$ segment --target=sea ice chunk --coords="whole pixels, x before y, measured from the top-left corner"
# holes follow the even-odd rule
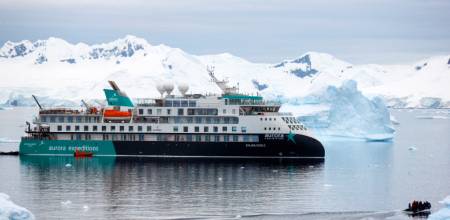
[[[427,218],[430,220],[449,220],[450,218],[450,195],[443,200],[439,202],[445,206],[436,212],[432,214]]]
[[[17,205],[11,201],[9,195],[2,193],[0,193],[0,219],[4,219],[25,220],[34,220],[35,218],[33,214],[30,211],[23,207]]]

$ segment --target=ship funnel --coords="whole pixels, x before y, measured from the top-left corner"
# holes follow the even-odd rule
[[[162,84],[158,84],[156,87],[158,91],[161,95],[161,97],[163,97],[165,90]]]
[[[168,96],[170,96],[172,91],[173,91],[174,87],[174,85],[170,83],[165,83],[163,86],[164,89]]]
[[[188,91],[189,87],[187,84],[181,83],[178,85],[178,89],[180,93],[184,96],[185,96],[187,91]]]

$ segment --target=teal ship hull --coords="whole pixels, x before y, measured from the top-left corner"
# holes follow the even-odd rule
[[[31,140],[23,139],[20,144],[19,151],[21,155],[51,155],[72,156],[76,150],[86,152],[91,152],[95,155],[112,156],[116,156],[115,148],[112,141],[104,141],[82,140]]]

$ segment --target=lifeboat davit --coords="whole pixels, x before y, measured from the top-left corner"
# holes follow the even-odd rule
[[[78,151],[78,149],[76,149],[76,151],[74,153],[74,157],[92,157],[93,155],[93,153],[91,152],[82,151]]]
[[[106,109],[103,115],[105,119],[123,120],[130,119],[132,115],[131,116],[131,112],[127,111],[122,111],[111,109]]]

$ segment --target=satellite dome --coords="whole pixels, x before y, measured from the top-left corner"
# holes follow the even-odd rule
[[[184,83],[180,83],[179,85],[178,83],[178,89],[183,96],[185,96],[186,92],[188,91],[189,87],[188,85]]]
[[[171,83],[165,83],[163,86],[164,89],[167,94],[170,95],[174,88],[174,85]]]
[[[165,90],[162,84],[158,84],[156,87],[158,91],[161,95],[162,97],[163,95],[165,91]]]

